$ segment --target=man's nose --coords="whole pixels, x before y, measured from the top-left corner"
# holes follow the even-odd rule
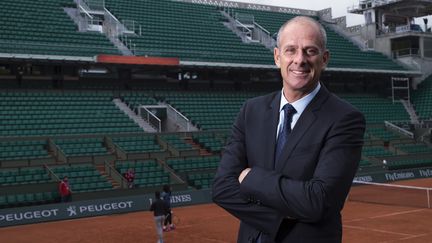
[[[306,63],[306,52],[305,54],[304,50],[300,49],[298,51],[297,49],[296,55],[295,53],[294,59],[293,61],[297,64],[302,64]]]

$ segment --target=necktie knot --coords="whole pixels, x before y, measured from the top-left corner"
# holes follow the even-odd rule
[[[296,111],[295,108],[290,104],[288,103],[284,105],[282,109],[283,109],[285,114],[283,115],[286,117],[291,117],[294,113],[295,115]]]
[[[282,109],[283,109],[284,113],[284,122],[283,129],[285,132],[289,131],[290,133],[291,129],[291,125],[292,117],[296,112],[295,108],[290,104],[288,103],[284,105]]]

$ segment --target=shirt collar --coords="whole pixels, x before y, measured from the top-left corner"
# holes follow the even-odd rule
[[[321,87],[320,83],[318,81],[318,84],[314,90],[305,96],[298,100],[292,103],[290,103],[295,109],[296,110],[296,114],[300,115],[305,109],[310,102],[316,95],[320,89]],[[286,99],[283,93],[283,87],[281,93],[281,98],[279,112],[281,112],[284,105],[288,103],[289,103]]]

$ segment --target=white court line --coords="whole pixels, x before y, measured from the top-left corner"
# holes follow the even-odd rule
[[[398,215],[414,213],[414,212],[418,212],[426,210],[427,209],[417,209],[413,210],[403,211],[392,213],[381,215],[370,217],[368,218],[372,219],[386,217]]]
[[[416,212],[418,212],[423,211],[428,209],[417,209],[413,210],[403,211],[391,213],[380,215],[370,217],[360,218],[350,220],[346,220],[345,223],[357,222],[365,220],[375,219],[380,218],[393,216],[398,215],[408,214]]]
[[[402,241],[410,239],[418,238],[419,237],[426,236],[429,234],[418,234],[420,235],[415,235],[407,237],[402,238],[389,241],[381,241],[378,243],[393,243],[397,241]]]
[[[346,220],[343,222],[346,223],[357,222],[365,220],[369,220],[369,218],[356,218],[358,219]]]
[[[396,232],[384,230],[382,230],[371,228],[364,227],[358,226],[354,226],[346,225],[346,224],[342,227],[356,229],[367,231],[372,231],[382,233],[393,234],[408,237],[413,237],[413,235],[412,234],[408,234]]]
[[[407,237],[402,238],[399,240],[404,240],[416,238],[429,235],[430,234],[426,233],[424,234],[420,234]]]
[[[201,242],[212,242],[225,243],[229,243],[231,242],[218,240],[217,239],[209,238],[202,237],[202,235],[199,235],[193,234],[190,236],[192,236],[196,239],[204,240]]]
[[[208,238],[204,237],[200,234],[189,234],[188,236],[189,238],[187,239],[198,239],[205,240],[201,242],[208,242],[225,243],[231,243],[227,241],[224,241],[212,238]],[[181,233],[175,230],[174,231],[166,232],[164,232],[164,236],[166,234],[176,234]],[[184,227],[182,228],[186,228],[188,227]],[[193,238],[190,238],[191,237]]]

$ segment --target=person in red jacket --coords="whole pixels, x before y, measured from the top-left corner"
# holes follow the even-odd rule
[[[130,168],[124,175],[125,179],[127,180],[128,188],[133,188],[134,186],[135,173],[134,170]]]
[[[59,187],[59,191],[61,199],[61,202],[70,202],[71,200],[72,193],[71,188],[68,181],[68,177],[66,175],[60,182]]]

